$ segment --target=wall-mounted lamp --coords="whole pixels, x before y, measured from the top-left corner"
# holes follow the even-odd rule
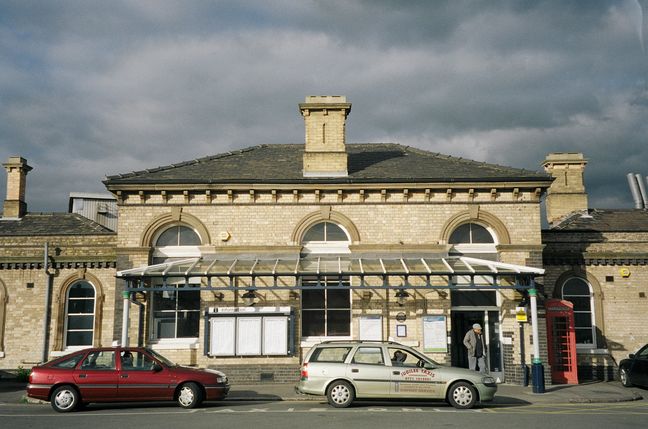
[[[298,300],[300,296],[298,292],[296,291],[290,291],[289,294],[289,298],[293,300]]]
[[[396,299],[399,306],[403,306],[409,296],[408,292],[407,292],[403,289],[398,289],[395,294]]]
[[[242,299],[245,306],[251,306],[255,304],[256,295],[254,291],[250,290],[251,291],[248,291],[242,295]]]
[[[220,292],[213,292],[214,298],[220,301],[222,301],[224,298],[224,293]]]
[[[365,301],[370,301],[373,294],[371,291],[363,291],[362,294],[362,300]]]

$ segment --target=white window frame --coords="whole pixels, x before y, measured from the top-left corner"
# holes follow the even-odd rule
[[[566,297],[565,299],[564,290],[565,285],[571,280],[575,279],[580,281],[587,285],[589,292],[590,311],[589,311],[591,318],[592,343],[588,344],[580,343],[576,343],[577,349],[586,350],[594,350],[598,349],[597,339],[595,310],[593,289],[589,281],[582,277],[573,276],[566,279],[561,285],[561,299],[568,301],[570,300]],[[568,295],[568,297],[585,297],[585,295]],[[586,313],[581,311],[574,311],[574,316],[578,313]],[[575,323],[575,330],[577,327]]]
[[[69,351],[74,351],[83,349],[94,346],[94,342],[96,319],[97,291],[96,287],[90,282],[86,280],[75,280],[67,289],[65,299],[64,329],[64,334],[63,338],[64,344],[64,350]],[[92,314],[93,318],[93,322],[91,332],[92,332],[92,338],[89,345],[82,345],[68,346],[67,342],[68,334],[68,318],[70,316],[69,310],[70,292],[75,285],[80,283],[88,283],[93,289],[94,295],[92,299],[93,301],[93,310]],[[88,315],[91,313],[74,313],[70,315],[74,315]],[[91,330],[73,330],[76,331],[89,331]],[[87,300],[90,298],[82,298]]]

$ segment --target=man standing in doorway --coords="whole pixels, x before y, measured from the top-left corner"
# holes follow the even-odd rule
[[[480,324],[476,323],[472,325],[472,329],[467,332],[464,338],[463,342],[468,352],[468,356],[469,368],[476,371],[478,365],[479,369],[482,374],[486,373],[486,361],[485,363],[486,345],[482,333],[482,329]]]

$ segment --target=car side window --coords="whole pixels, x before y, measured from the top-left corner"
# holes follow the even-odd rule
[[[637,353],[636,357],[642,359],[648,359],[648,346],[645,347]]]
[[[76,366],[83,357],[83,354],[79,354],[62,360],[52,365],[54,367],[58,368],[71,369],[76,367]]]
[[[351,347],[322,347],[315,350],[312,354],[309,359],[310,362],[332,362],[343,363],[345,360],[351,349]]]
[[[93,351],[87,355],[86,359],[82,362],[81,369],[88,370],[115,370],[115,355],[114,351]]]
[[[359,347],[356,352],[353,358],[352,363],[364,364],[384,365],[384,360],[382,350],[380,347]]]
[[[128,351],[122,353],[121,359],[122,365],[122,369],[136,371],[148,371],[152,370],[156,362],[154,359],[145,353],[138,351],[132,352]]]
[[[389,348],[388,350],[392,365],[392,366],[413,367],[417,366],[418,357],[412,355],[405,350],[398,348]]]

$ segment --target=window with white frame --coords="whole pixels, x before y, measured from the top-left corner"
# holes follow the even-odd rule
[[[577,277],[572,277],[565,281],[561,288],[562,299],[573,303],[574,315],[576,343],[578,347],[596,348],[596,332],[592,290],[590,285],[585,279]]]
[[[464,255],[468,256],[473,255],[476,257],[495,260],[497,252],[496,245],[497,244],[496,235],[491,228],[477,223],[470,222],[459,225],[451,234],[447,242],[453,246],[451,253]]]
[[[301,332],[302,337],[347,337],[351,335],[351,306],[350,279],[347,275],[336,277],[306,277],[301,279],[301,284],[305,287],[302,291]],[[342,226],[332,222],[324,221],[311,226],[303,236],[302,243],[306,259],[314,259],[332,254],[350,254],[349,246],[351,241],[347,232]]]
[[[182,290],[188,286],[195,286],[194,282],[185,285],[185,278],[168,278],[164,286],[173,290],[153,291],[152,296],[152,327],[151,332],[152,340],[196,339],[199,335],[200,317],[200,291],[194,290]],[[197,232],[188,226],[178,224],[163,230],[157,237],[153,254],[153,264],[168,262],[179,259],[193,257],[200,257],[200,251],[201,239]]]
[[[65,343],[66,347],[85,347],[92,346],[94,337],[95,305],[95,290],[92,284],[86,281],[78,281],[69,287],[66,296],[65,338]]]

